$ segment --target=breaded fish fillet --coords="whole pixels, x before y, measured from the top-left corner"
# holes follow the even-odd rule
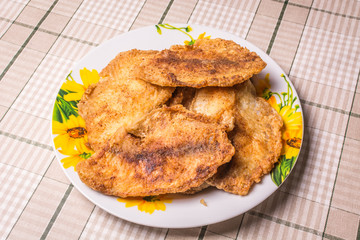
[[[278,159],[280,155],[282,147],[281,134],[281,130],[283,123],[281,116],[263,99],[256,96],[254,87],[249,80],[235,87],[236,95],[235,129],[229,135],[236,150],[234,157],[228,164],[220,167],[217,174],[207,181],[211,185],[215,186],[228,192],[240,195],[247,195],[250,189],[253,184],[261,181],[261,177],[271,171]]]
[[[235,119],[234,115],[235,111],[235,92],[233,88],[209,87],[197,89],[189,109],[194,112],[203,114],[210,117],[214,118],[216,121],[225,126],[227,131],[231,131],[234,127],[234,123]]]
[[[218,124],[214,120],[187,110],[181,105],[158,108],[149,113],[137,126],[121,137],[120,141],[112,139],[106,147],[89,158],[79,163],[76,168],[81,180],[90,187],[105,194],[123,197],[156,195],[170,193],[183,192],[193,187],[198,187],[207,179],[216,173],[218,167],[224,163],[229,162],[235,151],[227,136],[224,127]]]
[[[200,113],[206,116],[210,117],[214,119],[220,124],[224,126],[227,132],[231,131],[234,127],[235,119],[235,92],[234,88],[209,87],[197,89],[185,87],[183,88],[177,88],[174,93],[172,99],[182,104],[188,109],[197,113]],[[198,187],[192,188],[183,193],[186,194],[193,194],[201,191],[211,185],[205,182]]]
[[[149,51],[132,50],[121,53],[113,60],[109,64],[100,74],[100,81],[96,84],[92,85],[87,89],[78,105],[79,113],[85,121],[87,130],[89,143],[94,150],[100,149],[103,144],[120,128],[126,129],[140,120],[150,111],[166,102],[171,96],[174,89],[153,85],[133,77],[134,67],[138,65],[143,58],[154,55],[155,51]]]
[[[198,89],[194,88],[186,87],[179,87],[174,91],[172,96],[167,103],[170,106],[178,104],[182,104],[185,108],[195,112],[200,113],[213,118],[220,123],[226,126],[227,131],[231,131],[234,127],[234,123],[235,99],[235,92],[233,88],[211,87],[207,87]]]
[[[205,181],[204,183],[197,187],[195,187],[191,188],[184,192],[181,193],[183,194],[194,194],[203,190],[211,186],[212,185],[210,185]]]
[[[235,103],[235,92],[233,88],[208,87],[204,88],[198,89],[187,87],[178,87],[174,92],[172,98],[169,99],[169,105],[182,104],[185,108],[194,112],[199,113],[212,118],[220,124],[224,126],[227,132],[231,131],[234,127],[234,123]],[[206,182],[201,185],[188,190],[183,194],[193,194],[202,190],[210,186]]]
[[[178,104],[182,105],[187,109],[189,109],[195,95],[197,89],[188,87],[177,87],[173,93],[171,98],[168,100],[167,105],[169,106],[178,105]]]
[[[255,74],[257,74],[267,65],[255,52],[251,52],[247,49],[230,40],[218,39],[198,39],[193,46],[175,45],[169,49],[163,50],[156,54],[151,58],[147,58],[141,63],[138,77],[143,80],[157,85],[174,87],[183,86],[198,88],[209,86],[215,86],[228,87],[242,82],[250,78]]]

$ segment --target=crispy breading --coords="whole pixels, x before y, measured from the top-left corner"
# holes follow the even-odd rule
[[[227,131],[231,131],[234,126],[235,94],[234,89],[232,88],[209,87],[198,89],[187,87],[178,87],[174,92],[172,98],[169,99],[168,104],[170,106],[174,105],[179,104],[183,105],[186,109],[211,117],[219,123],[224,125]],[[194,194],[203,190],[204,189],[209,187],[210,185],[205,182],[198,187],[194,187],[182,193],[186,194]]]
[[[89,143],[94,150],[101,149],[101,146],[120,128],[126,129],[140,120],[150,111],[166,102],[171,96],[174,89],[170,88],[156,86],[133,77],[135,68],[143,58],[151,56],[157,51],[149,51],[131,50],[119,54],[100,73],[100,81],[96,84],[92,85],[87,89],[78,105],[79,113],[85,120]]]
[[[235,87],[236,97],[235,128],[229,135],[236,150],[234,157],[228,164],[220,167],[217,174],[207,181],[210,184],[231,193],[242,195],[247,195],[250,189],[253,184],[261,181],[261,177],[271,171],[278,159],[280,155],[282,147],[281,134],[281,130],[283,123],[281,116],[262,98],[255,96],[255,89],[250,80]]]
[[[195,112],[200,113],[213,118],[218,122],[226,127],[226,131],[230,131],[234,128],[234,124],[235,118],[234,119],[235,108],[235,92],[233,88],[209,87],[197,89],[189,109]]]
[[[204,183],[197,187],[195,187],[191,188],[186,191],[181,193],[182,194],[190,194],[188,195],[194,194],[203,190],[211,186],[212,185],[210,185],[206,182],[204,182]]]
[[[178,105],[178,104],[182,105],[186,108],[189,109],[195,95],[196,91],[196,89],[195,88],[187,87],[177,87],[173,93],[171,98],[168,100],[167,105],[169,106]]]
[[[179,87],[174,91],[172,96],[167,103],[168,106],[179,104],[183,105],[186,108],[197,113],[200,113],[213,118],[220,123],[226,126],[227,131],[231,131],[234,127],[234,123],[235,99],[235,92],[233,88],[229,87],[207,87],[198,89],[194,88],[186,87]]]
[[[156,195],[170,193],[183,192],[191,188],[200,186],[204,181],[216,173],[218,167],[230,160],[235,151],[227,136],[224,127],[218,124],[212,119],[187,110],[181,105],[159,108],[152,111],[134,128],[124,135],[120,134],[120,139],[112,139],[104,149],[97,152],[88,159],[81,162],[76,166],[77,171],[81,180],[90,187],[105,194],[123,197]]]
[[[137,76],[143,80],[157,85],[174,87],[183,86],[198,88],[209,86],[215,86],[228,87],[242,82],[250,78],[255,74],[257,74],[267,65],[255,52],[251,52],[247,49],[230,40],[218,39],[198,39],[193,46],[175,45],[168,49],[163,50],[156,54],[151,58],[147,58],[142,61],[140,65],[140,69]]]
[[[124,78],[124,76],[132,78],[134,73],[137,69],[138,65],[147,58],[151,58],[160,51],[153,50],[143,50],[133,49],[118,53],[115,58],[110,61],[104,69],[99,73],[100,77],[104,77],[111,76],[116,79],[120,79]]]

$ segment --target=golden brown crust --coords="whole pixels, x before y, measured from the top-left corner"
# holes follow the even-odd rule
[[[206,116],[214,118],[219,124],[223,124],[228,132],[234,128],[235,95],[234,88],[230,87],[207,87],[198,89],[189,87],[178,87],[173,93],[172,97],[168,100],[167,105],[172,106],[177,104],[181,104],[187,109],[195,112],[200,113]]]
[[[140,120],[149,112],[153,109],[160,106],[170,98],[174,89],[156,86],[133,77],[136,65],[145,58],[151,56],[156,51],[149,51],[131,50],[126,52],[122,52],[103,69],[100,73],[100,81],[87,89],[78,105],[79,113],[85,120],[89,143],[94,150],[101,149],[102,145],[119,129],[126,129]]]
[[[254,52],[251,52],[247,49],[242,47],[231,40],[217,39],[200,39],[192,46],[175,45],[154,55],[154,57],[144,59],[140,66],[140,70],[137,76],[143,80],[157,85],[174,87],[183,86],[198,88],[209,86],[215,86],[228,87],[242,82],[250,78],[255,74],[259,73],[267,64]]]
[[[123,78],[123,75],[130,76],[134,74],[134,71],[137,71],[137,66],[143,61],[148,58],[152,58],[154,55],[158,53],[158,51],[154,50],[143,50],[134,49],[127,51],[118,53],[116,57],[109,62],[108,64],[99,74],[100,77],[104,77],[111,76],[115,78]]]
[[[187,87],[177,87],[173,93],[171,98],[168,100],[167,105],[169,106],[178,105],[178,104],[182,105],[187,109],[189,109],[195,96],[196,90],[195,88]]]
[[[235,93],[234,88],[230,87],[204,87],[206,88],[197,89],[190,106],[189,107],[190,110],[195,112],[200,113],[213,118],[219,123],[226,127],[226,131],[230,131],[234,128],[234,124],[235,118],[234,119],[235,107]]]
[[[122,197],[155,195],[169,193],[184,192],[191,188],[200,186],[204,181],[216,173],[218,167],[230,160],[235,151],[228,138],[224,128],[212,119],[187,110],[181,105],[169,107],[163,107],[152,111],[146,117],[127,133],[120,133],[120,142],[115,135],[104,149],[95,153],[92,157],[79,163],[76,168],[81,180],[90,187],[105,194]]]
[[[211,186],[206,182],[204,182],[204,183],[197,187],[195,187],[191,188],[184,192],[181,193],[183,194],[187,194],[189,195],[197,193]]]
[[[281,130],[283,123],[281,116],[262,98],[256,97],[254,88],[251,82],[249,81],[236,86],[236,103],[237,109],[235,115],[235,129],[228,135],[237,151],[230,163],[220,167],[217,174],[206,181],[210,184],[231,193],[242,195],[247,195],[250,189],[253,184],[261,181],[262,176],[270,172],[278,160],[282,149],[281,134]]]

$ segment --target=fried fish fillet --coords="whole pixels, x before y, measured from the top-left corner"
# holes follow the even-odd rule
[[[234,127],[235,117],[234,118],[235,108],[235,92],[233,88],[209,87],[197,89],[194,97],[189,108],[192,111],[203,114],[210,117],[214,118],[216,121],[225,126],[227,131],[231,131]]]
[[[94,150],[100,149],[103,144],[120,128],[126,129],[142,119],[144,115],[166,102],[171,96],[174,89],[158,86],[145,82],[134,77],[134,66],[137,66],[142,59],[153,55],[156,51],[149,51],[132,50],[120,53],[116,58],[109,63],[107,67],[102,70],[100,74],[100,79],[98,83],[90,86],[85,92],[81,100],[78,105],[79,113],[84,120],[85,120],[89,143]]]
[[[196,88],[186,87],[177,87],[173,93],[171,98],[168,100],[167,105],[169,106],[178,105],[178,104],[182,105],[187,109],[189,109],[192,102],[194,98],[196,92]]]
[[[208,87],[204,88],[198,89],[187,87],[178,87],[174,92],[172,98],[169,99],[169,106],[179,104],[183,105],[186,109],[211,117],[219,123],[224,125],[227,132],[231,131],[234,127],[234,123],[235,99],[235,92],[233,88]],[[210,186],[209,184],[205,182],[201,185],[188,190],[183,194],[194,194]]]
[[[218,167],[224,163],[229,162],[235,151],[225,131],[224,127],[218,124],[212,119],[187,110],[181,105],[159,108],[152,111],[134,128],[121,137],[121,141],[113,140],[102,150],[97,152],[89,158],[79,163],[76,168],[80,178],[84,183],[93,189],[108,195],[123,197],[156,195],[170,193],[183,192],[191,188],[200,186],[204,181],[216,173]]]
[[[156,54],[151,58],[145,58],[140,65],[140,69],[137,76],[143,80],[157,85],[174,87],[183,86],[198,88],[209,86],[215,86],[228,87],[242,82],[250,78],[255,74],[257,74],[267,65],[255,52],[251,52],[247,49],[230,40],[218,39],[198,39],[193,46],[175,45],[168,49],[163,50]]]
[[[234,123],[235,99],[235,92],[233,88],[212,87],[207,87],[198,89],[194,88],[186,87],[178,87],[173,93],[167,104],[170,106],[180,104],[186,108],[197,113],[200,113],[213,118],[221,124],[226,126],[227,131],[231,131],[234,127]]]
[[[204,183],[197,187],[195,187],[191,188],[186,191],[181,193],[182,194],[186,194],[191,195],[201,191],[211,186],[212,185],[210,185],[205,181]]]
[[[218,173],[206,181],[210,184],[228,192],[240,195],[247,195],[250,189],[253,184],[261,181],[261,177],[271,171],[278,159],[280,155],[282,147],[281,134],[281,130],[283,123],[281,116],[263,99],[256,96],[254,87],[249,80],[235,87],[236,96],[235,129],[228,135],[237,151],[232,160],[227,164],[219,168]]]

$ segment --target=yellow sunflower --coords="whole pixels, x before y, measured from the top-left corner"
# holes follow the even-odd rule
[[[279,105],[276,101],[274,94],[267,101],[280,115],[282,118],[284,123],[284,127],[282,131],[282,137],[284,144],[283,143],[282,155],[286,155],[286,158],[290,158],[298,155],[301,143],[302,133],[302,117],[301,112],[298,112],[294,109],[289,106],[285,106],[280,109]]]
[[[69,152],[74,149],[75,145],[77,147],[81,145],[85,145],[87,141],[87,132],[85,128],[85,122],[80,116],[76,117],[73,115],[71,115],[68,120],[62,123],[56,121],[52,121],[52,133],[57,135],[54,139],[54,144],[56,149],[61,148],[62,151]]]
[[[125,203],[125,207],[127,208],[137,206],[138,210],[151,214],[156,210],[166,211],[166,207],[165,203],[171,203],[173,199],[167,199],[162,197],[156,196],[147,196],[149,197],[137,198],[118,198],[117,201]]]
[[[212,37],[210,36],[206,36],[205,37],[206,33],[205,31],[204,33],[200,34],[197,39],[197,40],[200,39],[209,39]],[[194,40],[190,35],[191,41],[185,40],[184,43],[186,45],[190,45],[194,44],[196,40]],[[192,30],[191,27],[190,29]]]
[[[279,112],[280,116],[281,115],[284,122],[284,126],[285,126],[283,131],[282,138],[285,140],[289,139],[295,136],[302,128],[302,116],[300,112],[297,112],[289,106],[284,106]]]
[[[209,39],[212,37],[210,36],[205,36],[206,34],[206,32],[203,33],[198,36],[198,39]]]
[[[289,158],[296,157],[299,153],[302,139],[302,129],[297,131],[292,131],[292,136],[290,136],[285,140],[283,137],[283,148],[281,154],[281,155],[285,155],[286,159],[291,159]]]
[[[278,104],[274,95],[272,95],[267,101],[279,114],[280,108]]]
[[[302,117],[301,112],[296,112],[296,110],[295,109],[290,107],[291,106],[283,106],[280,110],[280,107],[276,100],[275,96],[273,94],[267,101],[281,116],[284,122],[284,126],[285,126],[283,133],[283,139],[287,139],[293,135],[293,131],[297,132],[298,131],[303,128],[302,127]]]
[[[77,163],[84,160],[85,159],[89,158],[94,152],[93,150],[89,148],[85,145],[79,144],[81,145],[77,145],[75,149],[73,149],[59,150],[59,152],[65,155],[68,155],[68,157],[62,159],[61,162],[63,163],[63,167],[65,168],[74,167],[75,172]]]
[[[99,76],[98,72],[94,69],[91,71],[85,68],[80,70],[80,76],[83,83],[84,84],[80,84],[73,80],[69,80],[64,83],[63,84],[61,88],[62,89],[66,90],[71,91],[71,92],[65,95],[64,98],[67,101],[76,101],[80,100],[85,91],[90,85],[98,82],[100,77]]]

